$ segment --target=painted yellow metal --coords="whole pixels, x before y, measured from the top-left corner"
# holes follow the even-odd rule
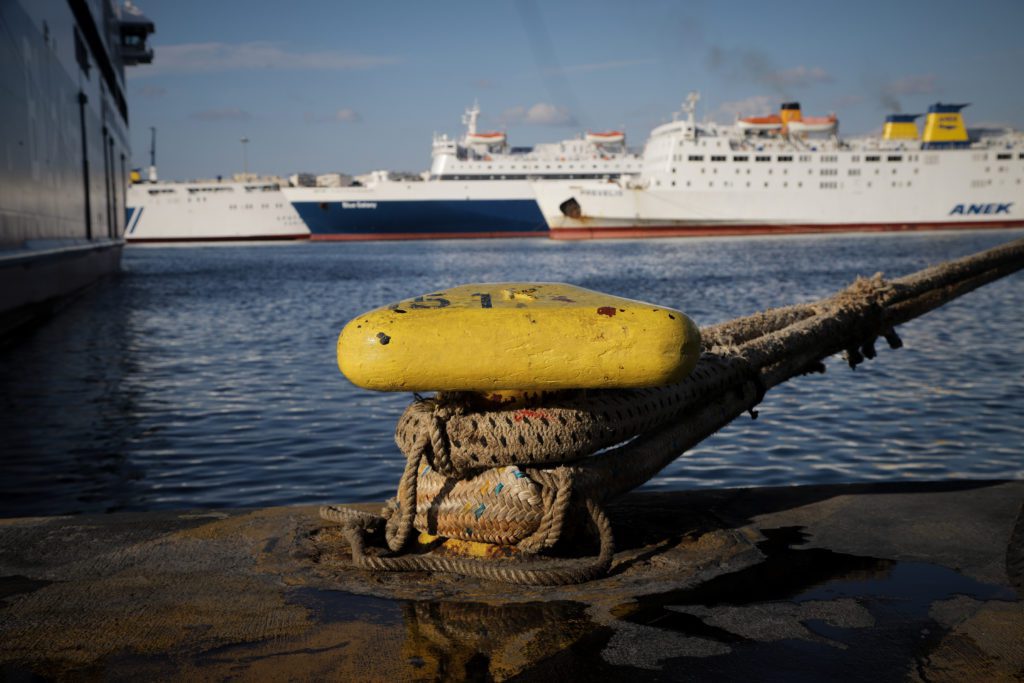
[[[883,129],[883,139],[890,140],[906,139],[907,140],[916,140],[918,137],[918,129],[914,121],[904,122],[895,122],[885,121]]]
[[[929,112],[927,115],[922,140],[927,143],[938,142],[965,142],[969,139],[962,115],[958,112]]]
[[[347,378],[360,387],[384,391],[473,391],[586,389],[591,388],[635,388],[662,385],[680,380],[692,370],[700,353],[700,334],[694,322],[676,310],[559,283],[491,283],[465,285],[425,294],[362,314],[346,324],[338,339],[338,365]]]

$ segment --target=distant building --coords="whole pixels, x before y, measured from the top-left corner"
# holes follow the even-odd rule
[[[294,187],[315,187],[317,184],[315,175],[310,173],[296,173],[288,176],[288,185]]]
[[[352,185],[352,176],[341,173],[329,173],[316,176],[316,187],[346,187]]]

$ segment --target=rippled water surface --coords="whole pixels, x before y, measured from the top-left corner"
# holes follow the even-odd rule
[[[368,392],[351,386],[336,369],[333,344],[344,322],[359,312],[412,295],[467,282],[513,280],[560,281],[680,308],[704,326],[767,307],[814,300],[876,270],[892,277],[1020,237],[1020,231],[810,237],[562,243],[541,240],[269,245],[125,249],[123,274],[93,289],[31,335],[0,351],[0,515],[381,500],[392,495],[403,462],[392,440],[394,424],[411,396]],[[740,419],[671,465],[647,486],[666,489],[912,479],[1024,477],[1024,275],[1018,274],[969,295],[899,329],[906,346],[897,352],[880,347],[878,358],[851,371],[836,357],[825,374],[799,378],[769,393],[758,420]]]

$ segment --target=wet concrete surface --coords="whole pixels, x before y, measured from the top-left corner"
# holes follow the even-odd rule
[[[1023,482],[964,482],[888,484],[630,494],[609,508],[618,548],[610,576],[578,587],[517,587],[458,577],[421,573],[369,574],[352,567],[336,530],[306,507],[0,520],[0,678],[11,680],[53,679],[422,680],[637,680],[1019,680],[1024,677]]]

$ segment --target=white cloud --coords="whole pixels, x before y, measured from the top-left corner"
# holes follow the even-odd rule
[[[331,50],[314,52],[296,52],[271,42],[253,42],[233,44],[211,42],[158,46],[154,48],[155,55],[153,63],[144,68],[127,71],[134,77],[140,78],[171,74],[183,74],[262,69],[281,70],[346,70],[365,69],[399,63],[399,59],[395,57],[349,54]]]
[[[361,115],[355,110],[351,108],[342,108],[329,115],[319,115],[308,111],[304,113],[304,119],[306,123],[333,123],[337,122],[346,123],[357,123],[362,121]]]
[[[561,73],[565,74],[576,73],[584,73],[622,68],[635,66],[650,65],[657,63],[656,59],[637,59],[633,60],[621,60],[596,63],[572,65],[554,68],[548,70],[554,73]]]
[[[225,108],[205,110],[192,113],[191,118],[207,122],[230,121],[246,121],[252,118],[251,113],[236,107],[227,107]]]
[[[134,90],[139,96],[147,98],[156,98],[161,97],[167,93],[166,89],[162,87],[151,85],[144,85]]]
[[[752,116],[769,114],[774,112],[777,105],[776,98],[762,95],[758,95],[739,100],[723,102],[712,115],[714,119],[723,123],[731,123],[741,116]]]
[[[933,73],[924,75],[908,76],[889,82],[883,86],[883,90],[888,93],[894,95],[932,94],[937,90],[936,81],[936,77]]]
[[[536,103],[528,108],[524,106],[517,106],[505,110],[501,117],[502,123],[507,124],[548,125],[553,126],[569,126],[576,125],[575,119],[566,108],[547,103]]]
[[[343,108],[336,111],[334,117],[335,121],[342,122],[349,122],[354,123],[362,121],[360,114],[351,108]]]
[[[782,89],[793,87],[801,88],[815,84],[832,82],[832,76],[820,66],[810,67],[801,65],[793,68],[777,70],[766,75],[765,81]]]

